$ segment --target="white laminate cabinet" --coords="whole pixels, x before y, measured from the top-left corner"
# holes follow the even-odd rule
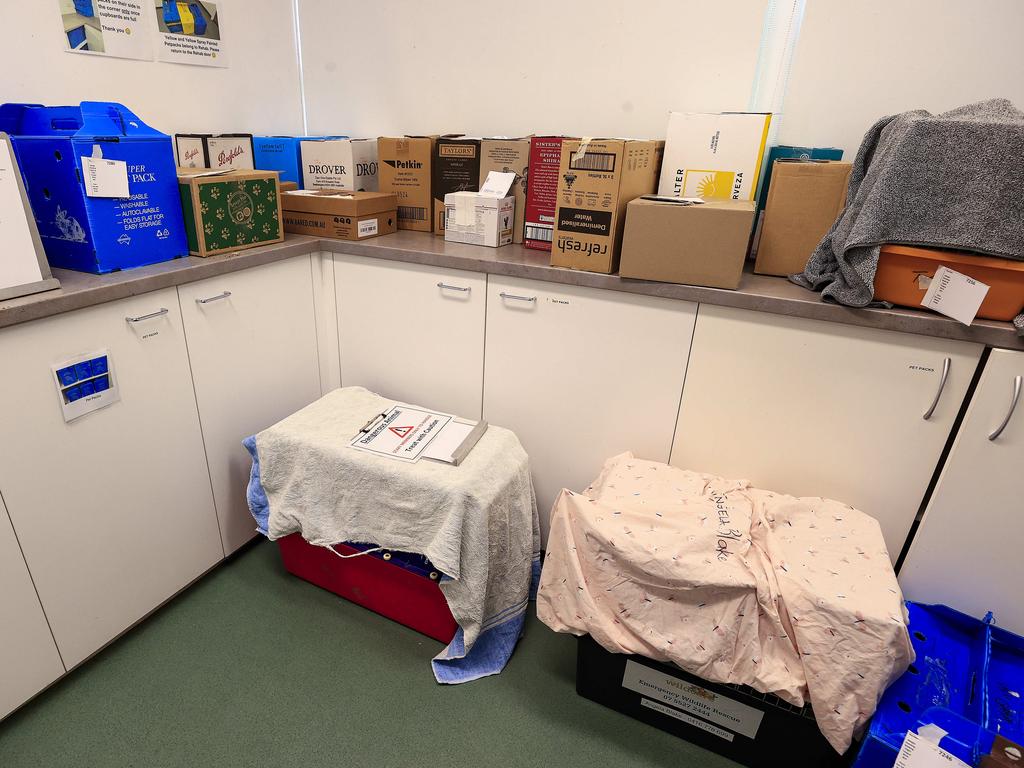
[[[57,651],[4,505],[0,499],[0,720],[5,716],[66,672]]]
[[[978,618],[993,610],[996,622],[1014,632],[1024,634],[1024,603],[1021,599],[1021,585],[1024,580],[1024,537],[1021,533],[1024,518],[1024,394],[1018,394],[1024,380],[1024,352],[992,350],[899,575],[905,597],[918,602],[946,604]]]
[[[252,463],[241,441],[316,400],[321,393],[310,255],[305,255],[180,286],[178,290],[202,429],[225,554],[232,553],[255,535],[255,524],[247,508],[246,489]]]
[[[0,385],[0,488],[63,660],[69,670],[219,561],[223,557],[176,292],[170,288],[0,330],[0,360],[6,361]],[[73,355],[106,348],[120,392],[119,401],[70,423],[64,423],[50,365]]]
[[[582,490],[598,475],[605,459],[627,450],[650,460],[667,461],[684,377],[696,310],[693,303],[574,286],[491,276],[488,287],[487,336],[483,416],[491,423],[515,430],[529,454],[544,536],[547,532],[550,507],[560,489]]]
[[[389,398],[471,418],[480,418],[483,369],[486,276],[478,273],[335,254],[335,273],[342,385],[359,385]]]
[[[748,479],[760,487],[799,496],[826,496],[849,504],[878,519],[892,560],[899,556],[980,359],[981,345],[714,306],[700,306],[673,447],[671,463],[683,468]],[[948,377],[942,386],[944,361],[949,360]],[[935,401],[934,411],[926,420],[924,416]]]

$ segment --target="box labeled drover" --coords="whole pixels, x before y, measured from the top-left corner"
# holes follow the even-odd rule
[[[485,179],[479,192],[463,191],[448,193],[445,198],[445,241],[458,242],[495,247],[510,244],[513,238],[515,198],[510,190],[518,176],[515,172],[491,172]]]
[[[531,142],[526,200],[523,219],[524,227],[524,235],[523,244],[529,248],[550,251],[554,226],[562,143],[566,137],[558,136],[531,137]]]
[[[344,189],[356,191],[378,191],[378,170],[377,139],[313,139],[301,141],[301,157],[303,165],[303,184],[306,189]]]
[[[481,141],[481,153],[479,178],[482,185],[491,171],[506,172],[514,172],[517,177],[512,187],[511,192],[515,198],[515,220],[513,230],[513,243],[519,243],[523,241],[530,147],[530,138],[486,138]]]
[[[282,184],[293,182],[301,188],[302,178],[301,151],[300,151],[301,141],[313,139],[317,137],[267,136],[257,136],[253,137],[255,167],[260,170],[276,170],[280,172],[280,180]],[[331,136],[326,138],[347,138],[343,136]]]
[[[397,199],[394,194],[377,192],[355,192],[339,189],[305,190],[283,193],[282,200],[285,232],[349,240],[362,240],[395,232],[397,228]]]
[[[580,139],[562,142],[551,265],[607,273],[616,272],[627,203],[640,195],[652,193],[656,187],[663,146],[662,142],[647,140],[601,139]]]
[[[756,189],[771,120],[771,113],[693,113],[671,112],[666,135],[665,157],[658,190],[661,195],[714,199],[754,200]]]
[[[481,140],[477,138],[458,138],[442,136],[436,142],[432,168],[432,193],[435,211],[434,232],[439,235],[444,233],[445,219],[445,196],[451,192],[478,191],[480,182],[480,156]]]
[[[431,188],[431,170],[436,136],[405,136],[401,137],[382,137],[378,138],[379,191],[394,194],[397,199],[398,228],[428,232],[433,229],[433,200]]]

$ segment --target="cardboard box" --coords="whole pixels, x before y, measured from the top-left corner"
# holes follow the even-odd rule
[[[513,231],[513,243],[522,243],[524,238],[524,222],[530,153],[530,138],[485,138],[481,142],[479,182],[482,186],[490,171],[517,173],[517,178],[512,188],[512,193],[515,198],[515,219]]]
[[[179,169],[178,180],[189,250],[192,255],[205,257],[283,241],[284,233],[277,171],[237,170],[221,172],[198,169]]]
[[[431,186],[435,212],[434,233],[443,236],[445,223],[445,198],[448,193],[463,191],[478,191],[480,182],[480,156],[481,140],[477,138],[442,136],[436,140],[432,170],[432,181]]]
[[[562,144],[551,265],[607,273],[616,272],[627,203],[639,196],[653,192],[657,182],[663,148],[663,142],[646,140],[592,139],[587,141],[565,140]]]
[[[395,194],[397,198],[398,229],[432,232],[434,223],[431,170],[436,136],[406,136],[402,137],[382,137],[378,138],[379,191]]]
[[[478,192],[462,191],[448,193],[445,198],[445,241],[458,242],[495,247],[512,243],[515,214],[515,198],[511,190],[519,176],[513,171],[505,172],[495,171],[490,173],[482,183]]]
[[[179,167],[188,168],[231,169],[250,170],[255,169],[253,135],[239,133],[214,135],[206,134],[175,134],[175,141]]]
[[[798,766],[802,768],[838,768],[850,762],[834,751],[820,731],[810,705],[797,708],[772,695],[762,694],[749,687],[708,682],[671,664],[656,662],[640,656],[607,652],[589,636],[578,638],[576,685],[577,694],[752,768],[776,768],[780,766]]]
[[[726,113],[716,114],[671,112],[666,137],[665,159],[658,188],[659,194],[710,199],[754,200],[772,115],[765,113]]]
[[[378,172],[377,139],[307,139],[301,141],[301,157],[303,165],[303,184],[306,189],[344,189],[358,191],[378,191]]]
[[[755,273],[784,276],[803,271],[808,259],[845,206],[846,196],[852,166],[849,162],[780,160],[774,165],[755,264]]]
[[[301,189],[302,179],[301,148],[301,141],[319,138],[336,139],[348,138],[344,136],[314,137],[270,136],[254,136],[253,140],[255,168],[261,170],[276,170],[280,172],[280,183],[295,182]]]
[[[393,193],[351,191],[342,189],[291,191],[282,195],[283,201],[285,232],[349,240],[362,240],[395,232],[397,228],[397,198]]]
[[[523,218],[524,233],[523,244],[528,248],[551,251],[556,209],[562,143],[566,137],[558,136],[535,137],[531,141],[526,200]]]
[[[755,208],[754,201],[713,200],[700,204],[685,205],[680,203],[637,199],[628,203],[619,274],[623,277],[732,289],[738,288],[742,275]]]

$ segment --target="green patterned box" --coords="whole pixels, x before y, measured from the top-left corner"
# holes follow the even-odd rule
[[[199,170],[191,173],[179,168],[179,187],[190,254],[203,257],[279,242],[284,239],[278,171],[235,170],[225,173],[215,173]]]

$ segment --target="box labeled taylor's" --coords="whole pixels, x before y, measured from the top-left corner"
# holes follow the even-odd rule
[[[326,189],[322,190],[305,190],[283,193],[282,200],[285,232],[349,240],[362,240],[395,232],[397,228],[397,198],[393,193],[351,191],[342,189]]]
[[[659,194],[710,199],[754,200],[757,189],[757,184],[772,116],[768,113],[691,113],[671,112],[666,135],[665,156],[658,189]]]
[[[303,165],[303,181],[305,189],[344,189],[356,191],[378,191],[378,168],[377,139],[312,139],[301,141],[301,157]]]
[[[482,186],[490,171],[514,172],[517,176],[511,191],[515,199],[515,217],[512,242],[519,243],[523,241],[530,148],[530,138],[484,138],[481,142],[479,182]]]
[[[598,139],[568,140],[562,142],[551,265],[607,273],[616,272],[627,202],[641,195],[652,193],[657,183],[663,146],[662,142],[646,140]]]
[[[480,181],[480,155],[481,141],[477,138],[457,138],[441,136],[436,142],[432,170],[432,194],[434,202],[435,216],[434,232],[443,235],[445,223],[445,197],[448,193],[466,191],[478,191]]]
[[[276,170],[280,172],[280,180],[282,184],[293,182],[301,189],[302,181],[302,171],[300,145],[302,140],[312,140],[318,137],[266,136],[254,136],[253,141],[255,168],[261,170]],[[338,139],[347,137],[341,136],[328,136],[323,138]]]
[[[524,231],[523,244],[529,248],[550,251],[554,226],[562,143],[566,137],[558,136],[535,137],[531,138],[527,191],[523,217]]]
[[[175,134],[175,143],[178,156],[178,166],[185,168],[207,168],[219,170],[228,169],[251,170],[255,168],[255,154],[252,134]]]
[[[394,194],[397,199],[398,228],[428,232],[433,229],[433,200],[431,188],[431,170],[436,136],[405,136],[401,137],[382,137],[378,138],[379,191]]]
[[[192,255],[204,257],[282,241],[284,236],[282,224],[281,203],[277,171],[236,170],[221,172],[199,169],[179,169],[178,180],[189,250]]]
[[[689,204],[677,198],[647,199],[641,197],[628,203],[627,208],[619,274],[623,277],[732,289],[740,286],[755,207],[754,201],[711,200]]]
[[[495,247],[512,243],[515,214],[515,198],[510,188],[517,182],[518,174],[512,171],[507,172],[491,171],[480,186],[480,191],[461,191],[448,193],[445,198],[445,241]]]

